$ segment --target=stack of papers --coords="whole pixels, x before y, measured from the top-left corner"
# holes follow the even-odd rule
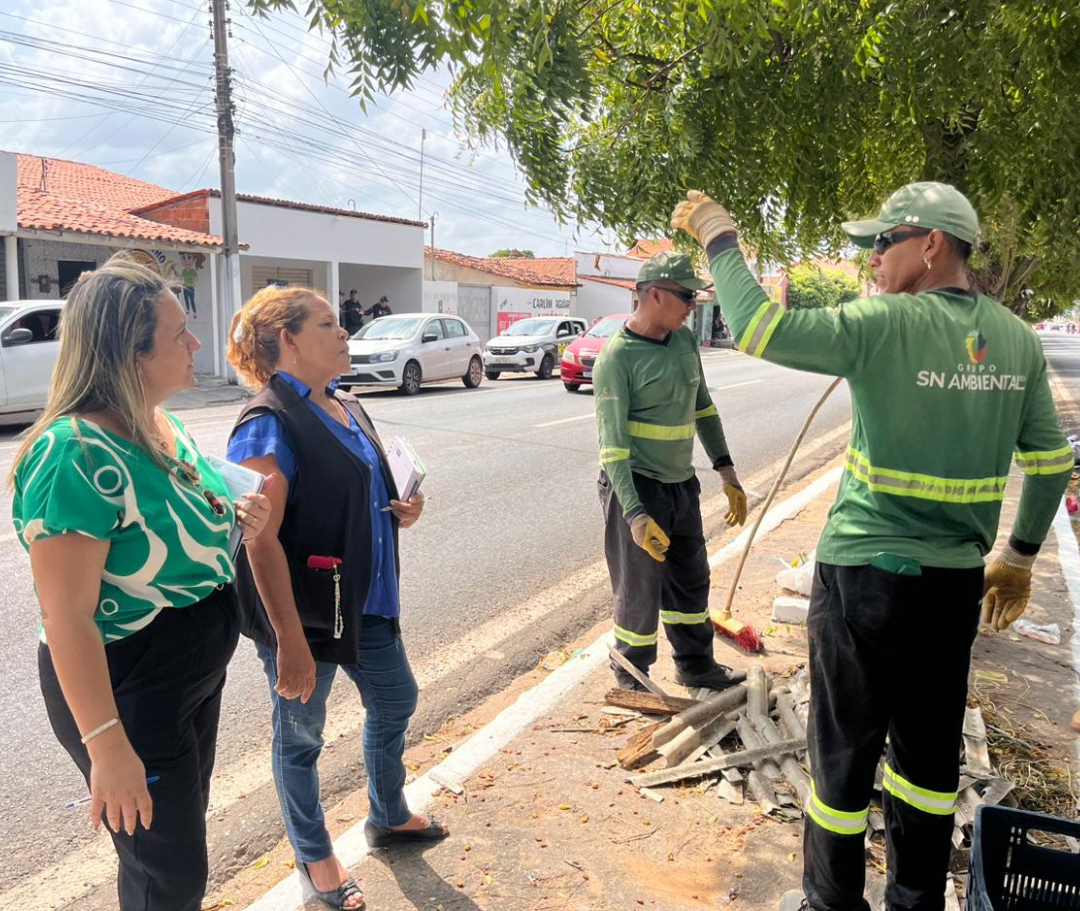
[[[426,468],[406,441],[397,436],[392,442],[387,454],[387,458],[399,497],[403,501],[407,501],[417,493],[426,475]]]
[[[240,465],[213,456],[203,455],[207,462],[221,475],[227,486],[230,498],[234,501],[239,500],[244,493],[260,493],[267,477]],[[234,560],[238,554],[244,531],[237,522],[230,536],[230,552]]]

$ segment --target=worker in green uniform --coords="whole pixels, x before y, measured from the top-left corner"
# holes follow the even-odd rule
[[[811,686],[809,745],[813,787],[805,828],[803,890],[784,896],[782,910],[867,911],[863,844],[876,770],[888,737],[883,787],[888,863],[886,906],[892,911],[942,909],[958,781],[958,759],[971,650],[979,618],[1001,630],[1022,614],[1030,595],[1031,569],[1069,479],[1073,456],[1058,425],[1040,342],[1030,328],[999,303],[970,289],[965,266],[978,230],[977,214],[962,193],[944,183],[922,182],[907,185],[888,198],[877,218],[842,225],[854,244],[873,250],[870,263],[880,294],[846,304],[841,310],[787,310],[771,300],[746,267],[728,211],[697,190],[676,208],[671,225],[689,232],[706,248],[721,309],[742,352],[789,367],[848,378],[852,403],[852,430],[839,492],[821,537],[808,622]],[[1013,454],[1025,478],[1011,537],[984,573],[984,559],[994,545],[1009,467]]]
[[[642,265],[637,281],[638,307],[602,350],[594,369],[594,392],[599,436],[601,471],[598,488],[605,515],[605,552],[613,588],[616,649],[644,675],[656,660],[659,622],[663,621],[676,665],[676,682],[687,687],[725,688],[743,677],[713,660],[713,628],[708,611],[710,576],[700,508],[700,486],[692,465],[695,436],[700,438],[713,468],[720,473],[728,501],[728,523],[743,524],[748,505],[729,454],[720,418],[706,384],[696,339],[685,323],[695,308],[697,291],[706,287],[686,255],[661,252]],[[611,665],[619,685],[640,690],[642,686],[618,664]]]

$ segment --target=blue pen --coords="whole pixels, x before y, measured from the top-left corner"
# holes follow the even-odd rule
[[[70,809],[85,805],[91,802],[92,798],[90,795],[82,798],[64,803],[64,809]],[[151,785],[160,780],[160,776],[151,776],[146,779],[147,785]]]

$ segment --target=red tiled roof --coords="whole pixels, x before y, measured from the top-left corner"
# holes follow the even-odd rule
[[[419,227],[427,227],[427,223],[396,217],[312,204],[247,194],[237,193],[237,201],[247,202],[297,210],[344,216]],[[216,189],[200,189],[186,194],[172,195],[166,199],[157,201],[142,207],[142,211],[150,211],[165,203],[172,204],[188,199],[209,197],[220,198],[220,191]]]
[[[71,232],[101,236],[171,243],[188,246],[211,247],[220,246],[222,242],[218,237],[150,221],[131,214],[132,210],[153,204],[175,195],[174,191],[82,163],[18,154],[17,159],[17,220],[20,228]]]
[[[669,239],[662,238],[660,239],[639,239],[626,255],[637,258],[648,259],[658,253],[671,251],[673,247],[673,242]]]
[[[433,255],[437,261],[474,269],[525,284],[555,287],[574,287],[578,286],[574,257],[508,258],[476,257],[436,248]],[[430,257],[433,252],[431,247],[425,247],[425,257]]]

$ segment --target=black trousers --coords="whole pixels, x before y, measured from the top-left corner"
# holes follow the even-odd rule
[[[144,629],[104,648],[120,719],[135,751],[145,765],[146,775],[160,778],[148,788],[153,802],[153,820],[150,830],[138,826],[134,835],[111,833],[119,859],[118,890],[120,911],[198,911],[205,893],[208,871],[205,819],[214,760],[221,699],[228,664],[238,640],[238,616],[232,587],[225,587],[195,605],[180,609],[166,608]],[[89,783],[91,761],[60,687],[48,646],[41,644],[38,657],[41,688],[53,731]]]
[[[658,624],[663,621],[677,668],[688,674],[702,673],[713,666],[713,631],[708,610],[710,572],[700,510],[700,484],[695,476],[682,483],[668,484],[635,473],[634,484],[646,510],[671,539],[664,563],[655,560],[634,542],[630,529],[607,475],[603,471],[597,484],[605,516],[605,553],[613,591],[616,649],[645,673],[657,658]],[[613,664],[616,677],[622,680],[626,673]]]
[[[877,766],[888,737],[883,792],[888,868],[886,907],[891,911],[942,911],[959,771],[959,755],[971,652],[979,617],[984,569],[922,568],[922,575],[899,575],[867,565],[850,567],[818,564],[808,618],[811,694],[808,736],[814,792],[807,814],[804,843],[804,891],[814,911],[870,911],[863,895],[865,880],[865,831]]]

